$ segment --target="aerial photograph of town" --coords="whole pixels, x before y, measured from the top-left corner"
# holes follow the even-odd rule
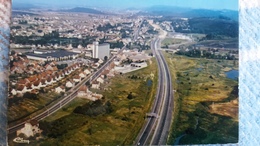
[[[107,146],[122,145],[176,145],[199,144],[229,144],[238,142],[238,76],[239,72],[238,31],[238,0],[182,0],[99,0],[95,1],[85,0],[46,0],[42,1],[28,0],[13,0],[10,31],[9,74],[7,118],[8,122],[8,146],[72,146],[95,145]]]

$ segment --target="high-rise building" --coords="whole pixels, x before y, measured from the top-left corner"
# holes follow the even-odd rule
[[[107,43],[99,44],[99,42],[94,42],[93,45],[93,50],[92,55],[93,53],[93,58],[98,58],[104,60],[106,56],[108,60],[109,56],[110,58],[110,44]]]

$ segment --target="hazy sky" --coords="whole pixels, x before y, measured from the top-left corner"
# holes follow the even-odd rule
[[[216,9],[225,9],[238,10],[238,0],[13,0],[13,4],[20,3],[41,4],[53,6],[67,6],[65,7],[72,6],[70,7],[77,6],[87,6],[92,7],[94,6],[99,7],[108,7],[125,8],[134,7],[139,8],[152,6],[159,5],[173,6],[186,7],[195,8]]]

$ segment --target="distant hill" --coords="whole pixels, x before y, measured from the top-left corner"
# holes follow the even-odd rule
[[[185,17],[191,18],[198,17],[213,17],[217,18],[222,17],[220,18],[230,19],[238,21],[238,11],[228,10],[218,10],[200,9],[195,9],[178,7],[170,6],[155,6],[151,7],[144,9],[142,13],[139,14],[147,14],[160,15],[166,16]]]
[[[195,9],[190,11],[189,11],[183,14],[184,16],[189,17],[212,17],[226,19],[230,19],[238,21],[238,11],[226,10],[213,10],[199,9]]]
[[[61,10],[64,12],[79,12],[83,13],[98,14],[104,14],[104,13],[98,10],[93,9],[89,8],[79,7],[74,8],[65,10]]]

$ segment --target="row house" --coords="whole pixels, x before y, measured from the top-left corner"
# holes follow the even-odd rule
[[[55,92],[58,93],[63,93],[61,92],[65,93],[65,91],[66,91],[64,86],[60,86],[56,88],[55,87]]]
[[[89,91],[87,86],[85,85],[84,85],[80,87],[78,91],[78,96],[81,97],[85,96],[91,91]]]
[[[96,81],[94,81],[93,83],[92,81],[91,88],[95,89],[99,89],[100,87],[100,82]]]
[[[104,78],[100,76],[100,77],[97,78],[97,82],[101,83],[102,85],[104,82]]]
[[[74,81],[70,80],[71,81],[67,81],[65,85],[67,88],[70,88],[74,87]]]
[[[27,92],[31,92],[33,90],[42,88],[57,82],[58,81],[59,81],[65,77],[65,75],[68,75],[77,69],[82,65],[79,64],[75,64],[67,68],[62,71],[58,72],[54,72],[53,70],[48,70],[37,75],[32,76],[28,78],[19,80],[16,84],[17,85],[16,88],[11,90],[12,95],[23,94]],[[77,75],[73,77],[73,83],[66,83],[66,87],[70,88],[74,86],[74,82],[80,82],[82,78],[85,78],[86,76],[84,72],[83,72],[79,75]],[[61,90],[60,88],[59,90]]]
[[[75,75],[73,78],[73,81],[77,83],[81,81],[81,77],[79,75]]]
[[[91,73],[88,69],[85,69],[84,72],[87,76],[88,75]]]
[[[82,72],[78,75],[82,78],[85,78],[86,76],[87,75],[83,72]]]

